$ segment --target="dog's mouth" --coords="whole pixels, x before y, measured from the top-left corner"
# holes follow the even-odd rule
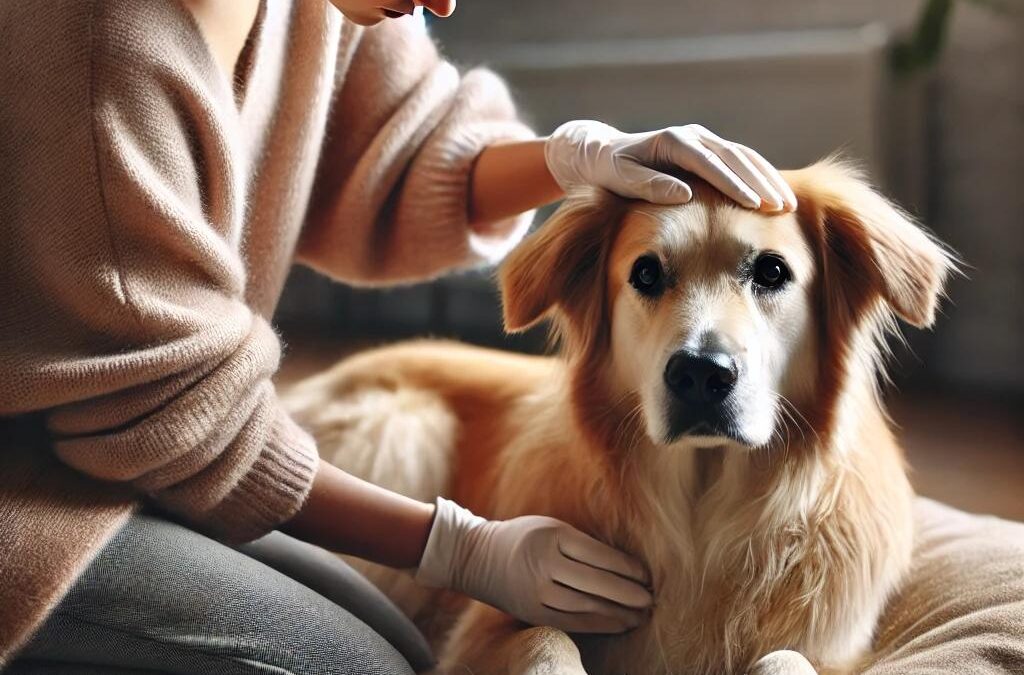
[[[668,415],[668,427],[666,435],[666,444],[671,445],[686,439],[696,441],[698,445],[715,444],[724,441],[731,441],[746,446],[751,444],[738,427],[731,413],[725,409],[697,410],[691,409],[671,409]]]
[[[679,430],[670,430],[666,441],[670,446],[684,439],[690,439],[698,441],[697,445],[713,445],[718,444],[723,440],[735,442],[744,445],[748,445],[743,436],[730,427],[723,427],[702,422],[685,429]]]

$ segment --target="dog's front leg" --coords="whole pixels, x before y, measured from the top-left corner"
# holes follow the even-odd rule
[[[476,675],[586,675],[577,646],[567,634],[557,629],[546,627],[527,628],[502,612],[478,603],[474,603],[459,619],[444,650],[440,672],[449,675],[472,673]]]

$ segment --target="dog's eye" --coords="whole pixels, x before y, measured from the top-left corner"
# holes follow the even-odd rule
[[[754,284],[763,289],[770,290],[779,288],[791,279],[791,273],[784,261],[780,256],[773,254],[762,254],[754,263],[752,280]]]
[[[646,296],[652,297],[660,294],[663,284],[663,272],[660,262],[655,256],[645,255],[635,260],[630,277],[630,284],[640,293]]]

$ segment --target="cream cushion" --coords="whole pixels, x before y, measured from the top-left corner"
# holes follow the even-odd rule
[[[912,570],[899,592],[892,598],[880,623],[876,639],[876,660],[866,671],[867,675],[907,675],[913,673],[1024,673],[1024,525],[988,516],[971,515],[926,498],[918,498],[915,505],[916,539]]]

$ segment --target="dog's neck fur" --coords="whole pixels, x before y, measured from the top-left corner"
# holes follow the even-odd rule
[[[891,549],[890,542],[910,541],[908,536],[892,536],[891,528],[909,528],[909,490],[898,453],[867,374],[848,378],[834,404],[838,406],[830,432],[821,436],[807,429],[786,439],[787,444],[756,451],[738,448],[666,448],[656,446],[643,432],[631,396],[615,396],[592,370],[586,377],[571,366],[557,396],[573,414],[573,426],[553,435],[563,447],[551,448],[551,435],[542,444],[532,435],[522,440],[547,458],[523,464],[537,467],[561,481],[578,481],[578,490],[559,488],[556,492],[581,495],[585,503],[563,510],[555,503],[536,504],[553,515],[589,514],[591,521],[574,524],[643,557],[651,567],[660,607],[649,627],[626,637],[600,641],[591,649],[598,672],[613,672],[614,654],[652,654],[649,672],[678,669],[685,662],[693,672],[739,672],[764,651],[787,645],[823,663],[844,663],[868,643],[880,603],[903,570],[910,551]],[[904,504],[871,505],[865,475],[880,475],[904,484],[885,494],[903,495]],[[536,410],[536,417],[557,423],[549,397],[544,410]],[[643,648],[608,648],[619,640],[640,640]],[[895,522],[877,522],[881,513],[906,514]],[[779,611],[782,600],[796,599],[797,605]],[[634,660],[619,665],[631,672],[639,667]],[[843,582],[856,575],[857,583]]]

